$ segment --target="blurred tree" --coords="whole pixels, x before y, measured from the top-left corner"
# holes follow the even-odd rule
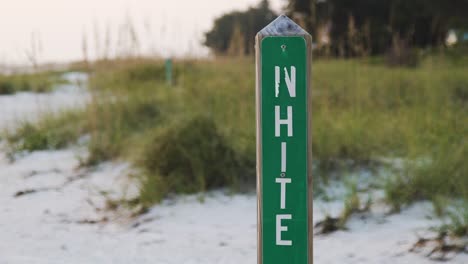
[[[205,40],[204,44],[212,50],[215,54],[222,55],[228,54],[228,51],[232,55],[248,55],[254,53],[255,35],[259,31],[273,20],[277,16],[270,8],[268,0],[262,0],[258,6],[252,7],[243,12],[231,12],[220,17],[215,20],[213,28],[205,34]]]
[[[245,39],[240,26],[239,24],[235,24],[234,31],[231,37],[231,38],[227,52],[228,55],[233,56],[243,56],[245,53]]]
[[[349,56],[359,55],[363,53],[380,54],[386,51],[396,43],[404,43],[409,46],[420,47],[431,47],[444,45],[445,38],[450,28],[466,28],[468,24],[468,0],[378,0],[287,0],[287,13],[311,32],[314,38],[320,40],[318,33],[321,27],[326,27],[330,40],[331,49],[336,55]]]
[[[317,8],[317,0],[289,0],[286,8],[289,16],[295,19],[302,27],[306,28],[309,32],[316,31],[317,21],[317,16],[316,12]]]

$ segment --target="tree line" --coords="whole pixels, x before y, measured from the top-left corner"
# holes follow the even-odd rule
[[[259,31],[266,25],[276,18],[276,14],[271,9],[267,0],[262,0],[258,6],[252,7],[243,12],[236,11],[224,15],[216,19],[214,23],[214,27],[210,31],[205,34],[205,45],[211,49],[215,54],[226,55],[246,55],[254,53],[255,35]]]
[[[285,0],[284,12],[312,34],[318,52],[329,55],[349,57],[365,55],[376,55],[385,53],[392,49],[440,47],[445,45],[445,40],[450,29],[463,29],[468,30],[468,0],[320,0]],[[258,5],[243,12],[233,12],[223,15],[215,21],[214,26],[206,35],[205,45],[217,54],[246,55],[254,53],[254,35],[277,16],[271,9],[267,0],[262,0]]]

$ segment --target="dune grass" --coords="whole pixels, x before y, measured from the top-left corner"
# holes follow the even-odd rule
[[[106,61],[93,65],[90,82],[91,102],[83,115],[85,124],[79,133],[90,134],[88,166],[104,161],[119,158],[130,160],[141,170],[141,202],[147,204],[155,202],[172,192],[194,192],[224,186],[239,190],[244,184],[253,187],[255,167],[255,89],[254,60],[250,58],[222,58],[210,61],[183,60],[174,62],[175,85],[169,86],[164,79],[164,62],[159,60],[141,59]],[[404,168],[388,180],[385,186],[388,201],[395,209],[420,199],[432,199],[439,196],[456,197],[467,197],[468,175],[467,159],[468,153],[468,66],[443,55],[434,55],[426,57],[417,68],[388,68],[374,58],[357,60],[321,60],[313,62],[313,156],[316,163],[316,174],[326,179],[329,173],[350,166],[371,166],[383,159],[401,158],[406,161]]]
[[[57,113],[51,113],[42,117],[38,122],[26,121],[20,124],[16,130],[12,131],[5,131],[2,138],[6,140],[8,147],[7,153],[11,156],[19,152],[27,152],[39,150],[51,150],[60,149],[69,146],[77,141],[77,140],[86,130],[86,124],[82,111],[70,110]]]
[[[24,92],[28,91],[41,93],[50,91],[56,84],[63,82],[64,81],[60,78],[61,72],[45,71],[47,72],[31,73],[27,73],[8,75],[4,75],[0,74],[0,95],[6,95],[13,94],[19,92]]]

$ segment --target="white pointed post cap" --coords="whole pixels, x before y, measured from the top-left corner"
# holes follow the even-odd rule
[[[259,31],[257,35],[262,37],[265,36],[310,36],[310,34],[303,29],[292,20],[285,15],[281,15],[273,21],[260,31]]]

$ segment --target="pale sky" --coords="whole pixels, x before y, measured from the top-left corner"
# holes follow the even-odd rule
[[[130,24],[135,28],[138,44],[139,53],[145,54],[158,55],[162,57],[187,55],[196,56],[205,56],[209,51],[201,45],[203,34],[211,28],[214,19],[226,12],[234,10],[245,10],[250,6],[258,4],[259,0],[72,0],[0,0],[0,64],[22,64],[29,63],[26,54],[36,50],[35,56],[39,63],[52,62],[64,62],[83,58],[83,46],[87,46],[88,56],[92,59],[98,54],[110,53],[108,54],[123,53],[133,42],[129,40]],[[270,0],[271,7],[279,12],[284,5],[285,0]],[[35,40],[36,45],[31,44]]]

